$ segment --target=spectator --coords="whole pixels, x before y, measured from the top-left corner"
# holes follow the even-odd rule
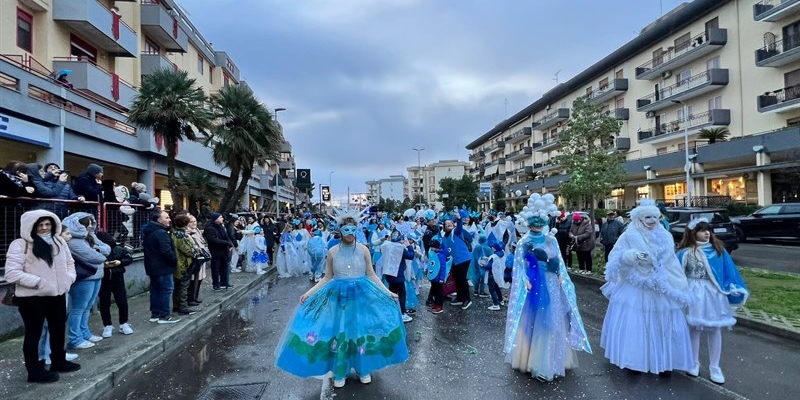
[[[272,220],[270,217],[266,216],[261,220],[261,225],[264,231],[264,234],[267,245],[267,251],[269,262],[274,264],[275,260],[274,247],[275,249],[276,239],[279,234],[278,227]]]
[[[170,314],[170,299],[174,287],[173,276],[177,267],[177,254],[170,236],[169,229],[171,221],[168,212],[157,209],[152,211],[150,220],[143,228],[143,246],[145,271],[150,279],[150,307],[151,315],[149,321],[161,324],[170,324],[179,322],[181,318],[176,318]]]
[[[133,260],[130,254],[124,247],[117,244],[112,235],[105,231],[98,231],[96,235],[100,241],[106,244],[112,249],[104,265],[105,269],[105,273],[102,279],[99,295],[99,309],[104,327],[102,337],[107,338],[112,336],[114,329],[111,318],[110,309],[111,304],[110,302],[112,293],[119,312],[119,332],[125,335],[129,335],[134,332],[128,322],[128,305],[126,287],[124,276],[126,271],[125,267],[131,264]]]
[[[212,284],[213,290],[217,291],[229,287],[229,276],[228,259],[230,255],[230,250],[234,246],[223,223],[223,218],[221,214],[217,213],[212,213],[208,222],[203,231],[203,236],[207,241],[211,258],[211,266]]]
[[[206,276],[206,266],[207,262],[203,262],[196,273],[192,274],[188,291],[187,304],[190,306],[198,306],[202,302],[199,298],[199,291],[203,280]],[[187,232],[192,240],[194,248],[208,250],[207,243],[201,231],[197,228],[198,220],[193,216],[189,215],[189,223],[187,227]]]
[[[63,171],[59,165],[54,163],[49,163],[42,167],[38,164],[29,164],[29,177],[34,187],[37,198],[42,198],[56,200],[72,200],[85,201],[84,197],[76,195],[68,181],[69,177],[68,171]],[[67,204],[56,202],[44,202],[39,204],[39,208],[48,210],[53,212],[60,218],[66,217],[69,213],[69,208]]]
[[[0,196],[17,197],[27,197],[33,194],[35,189],[29,178],[27,166],[20,161],[10,161],[0,173]]]
[[[103,200],[103,185],[102,181],[103,175],[103,167],[93,163],[90,163],[84,172],[75,178],[73,189],[76,195],[84,197],[86,201],[89,201],[101,203]]]
[[[61,231],[61,222],[56,215],[44,210],[34,210],[22,214],[20,221],[20,238],[13,241],[9,246],[6,263],[5,278],[9,283],[15,283],[18,308],[25,330],[23,349],[25,364],[28,374],[27,382],[38,383],[48,383],[57,381],[59,377],[57,372],[70,372],[80,370],[80,365],[66,360],[65,344],[66,304],[65,292],[76,279],[74,265],[68,245],[59,235]],[[45,370],[45,362],[38,357],[38,345],[45,320],[48,322],[52,364],[49,371]]]
[[[623,225],[622,223],[614,211],[609,211],[606,217],[606,223],[603,225],[600,233],[602,242],[604,247],[604,261],[608,263],[608,256],[614,245],[623,231]]]
[[[104,263],[111,250],[109,246],[99,240],[96,236],[95,231],[97,224],[93,215],[85,212],[77,212],[64,219],[64,226],[70,230],[72,237],[68,244],[76,264],[76,281],[69,290],[70,300],[68,318],[68,340],[67,347],[71,349],[86,349],[94,347],[95,343],[101,341],[103,337],[92,334],[89,328],[89,321],[90,309],[97,299],[104,273]]]
[[[191,272],[190,270],[193,259],[193,242],[186,230],[189,224],[190,218],[188,213],[183,213],[176,216],[174,222],[174,228],[172,231],[172,243],[176,251],[177,261],[174,277],[173,306],[173,311],[183,315],[191,315],[198,311],[188,306],[188,295]]]
[[[146,185],[136,182],[132,182],[131,187],[129,201],[133,204],[140,204],[144,206],[149,210],[154,208],[161,201],[156,197],[152,197],[147,193],[147,189]]]
[[[562,209],[561,215],[556,218],[555,228],[558,230],[555,235],[558,243],[561,254],[567,268],[572,270],[572,252],[570,249],[569,245],[572,240],[569,234],[572,225],[571,218],[570,219]]]

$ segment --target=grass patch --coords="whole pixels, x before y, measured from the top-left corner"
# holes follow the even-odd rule
[[[780,315],[789,318],[800,318],[800,275],[780,272],[773,272],[760,269],[741,267],[740,272],[751,293],[745,307],[753,310],[762,310],[770,314]]]

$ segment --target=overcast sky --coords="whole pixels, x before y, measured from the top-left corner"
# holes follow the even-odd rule
[[[468,160],[465,146],[506,118],[533,102],[557,83],[569,79],[636,36],[640,29],[682,2],[675,0],[448,0],[178,0],[194,23],[215,49],[226,51],[241,70],[241,76],[269,108],[287,108],[277,116],[293,148],[298,168],[310,168],[317,188],[331,180],[333,196],[339,198],[346,196],[348,185],[351,192],[365,192],[365,181],[406,174],[406,167],[417,165],[417,152],[412,148],[422,148],[422,165],[446,159]]]

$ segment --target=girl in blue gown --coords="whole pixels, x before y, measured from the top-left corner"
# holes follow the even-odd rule
[[[342,242],[330,249],[326,261],[326,272],[323,279],[300,297],[300,304],[276,348],[276,366],[299,377],[334,378],[334,387],[342,387],[351,371],[355,372],[363,384],[371,382],[371,372],[387,366],[404,362],[408,357],[406,333],[395,295],[384,286],[372,268],[369,252],[366,246],[356,243],[355,235],[361,213],[346,211],[338,214]]]

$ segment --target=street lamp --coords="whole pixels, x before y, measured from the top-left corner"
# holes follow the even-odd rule
[[[688,106],[680,100],[672,100],[673,103],[683,105],[684,139],[685,163],[684,168],[686,176],[686,207],[691,207],[692,187],[692,182],[690,173],[691,169],[691,162],[689,153],[688,138],[688,129],[689,123]]]
[[[280,193],[279,195],[280,187],[280,160],[277,166],[277,174],[275,179],[276,183],[275,193],[276,209],[276,218],[280,221]],[[278,112],[287,110],[286,108],[280,107],[274,109],[274,118],[279,127],[280,127],[278,120]]]
[[[420,187],[418,195],[418,199],[421,199],[423,191],[424,191],[424,176],[420,175],[422,174],[421,167],[421,161],[420,156],[421,152],[425,150],[424,148],[413,148],[412,150],[417,152],[418,154],[418,168],[417,173],[421,176],[420,179]],[[422,209],[422,205],[421,202],[417,202],[420,209]]]

